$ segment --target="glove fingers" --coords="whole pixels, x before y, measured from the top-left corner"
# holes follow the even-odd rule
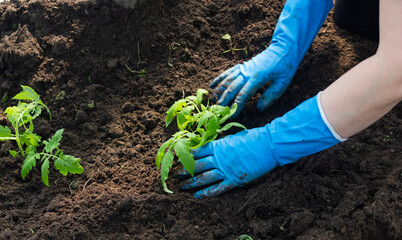
[[[220,180],[222,180],[222,176],[219,170],[215,169],[213,169],[213,170],[205,172],[197,176],[182,182],[181,187],[181,189],[185,189],[186,190],[200,187],[214,183]]]
[[[238,116],[241,111],[247,103],[247,102],[251,97],[253,95],[257,92],[260,87],[258,86],[254,86],[250,81],[248,82],[247,82],[237,95],[234,101],[237,105],[237,109],[235,113],[235,114],[232,115],[231,118],[234,118]]]
[[[257,108],[260,112],[265,110],[272,105],[274,101],[281,97],[286,90],[290,82],[285,80],[286,79],[276,79],[278,80],[272,82],[271,86],[269,86],[269,87],[260,98],[257,104]]]
[[[214,185],[199,191],[194,194],[194,197],[197,198],[201,199],[207,197],[211,197],[219,195],[232,189],[236,187],[237,186],[233,183],[228,181],[223,181]]]
[[[192,149],[192,153],[194,157],[194,159],[200,159],[209,156],[213,155],[213,142],[212,142],[207,143],[207,144],[193,150]]]
[[[212,88],[214,88],[223,80],[229,75],[230,75],[237,70],[238,70],[238,65],[235,65],[235,66],[225,71],[217,77],[212,81],[209,87]]]
[[[197,175],[201,173],[215,168],[214,164],[213,163],[213,158],[212,156],[208,156],[206,157],[195,161],[195,167],[194,174]],[[180,170],[176,176],[178,178],[182,179],[187,178],[191,176],[189,172],[186,169],[182,168],[184,169]]]
[[[223,81],[218,84],[215,89],[215,93],[217,94],[218,99],[220,99],[221,95],[224,94],[225,90],[226,92],[227,90],[232,83],[236,80],[239,75],[237,71],[234,72],[226,77]]]
[[[223,93],[218,102],[216,103],[223,106],[225,106],[229,105],[240,91],[243,86],[245,85],[245,81],[243,76],[241,75],[239,75],[229,86]]]

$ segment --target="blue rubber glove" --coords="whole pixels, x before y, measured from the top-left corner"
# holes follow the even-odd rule
[[[215,196],[234,188],[238,186],[242,186],[264,175],[276,167],[295,162],[302,157],[321,151],[334,145],[341,141],[347,140],[337,135],[328,122],[318,102],[319,94],[301,104],[297,107],[283,116],[275,119],[264,127],[244,130],[234,135],[217,140],[195,150],[193,154],[196,160],[195,165],[195,177],[184,181],[182,184],[182,189],[205,188],[198,191],[193,195],[197,198],[201,198]],[[179,177],[189,177],[188,173],[184,169]]]
[[[278,21],[269,47],[261,53],[246,62],[237,65],[224,72],[212,81],[209,88],[216,89],[215,93],[218,100],[218,104],[225,106],[229,105],[234,101],[238,106],[237,111],[233,117],[237,116],[246,104],[249,99],[262,87],[269,82],[272,83],[261,97],[257,105],[257,109],[261,111],[266,109],[277,99],[284,93],[291,81],[302,59],[312,43],[333,5],[332,0],[288,0],[285,5]]]

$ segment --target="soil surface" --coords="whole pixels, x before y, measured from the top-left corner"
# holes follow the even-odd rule
[[[36,130],[45,140],[60,128],[65,128],[61,147],[65,153],[82,158],[84,174],[63,176],[52,167],[49,176],[50,188],[42,183],[38,165],[23,181],[19,173],[23,160],[9,156],[8,151],[18,146],[7,142],[0,142],[0,239],[235,239],[244,233],[255,239],[402,239],[402,108],[401,103],[378,122],[345,142],[325,151],[302,159],[294,164],[276,169],[262,178],[245,187],[237,189],[215,198],[200,200],[193,198],[191,192],[179,191],[179,181],[173,177],[167,182],[174,194],[164,194],[154,161],[158,148],[176,129],[164,127],[164,114],[174,101],[194,93],[199,88],[207,88],[211,80],[224,70],[257,54],[267,47],[284,2],[277,0],[160,0],[148,1],[136,10],[123,9],[110,1],[62,0],[31,0],[0,3],[0,97],[7,93],[9,97],[0,107],[0,125],[7,124],[4,113],[5,108],[17,102],[10,98],[20,91],[20,85],[29,85],[39,93],[52,112],[52,122],[45,113],[36,123]],[[237,120],[249,128],[261,126],[280,116],[323,89],[352,67],[376,52],[377,43],[338,28],[334,24],[332,11],[299,68],[294,80],[284,95],[266,112],[258,112],[255,107],[261,92],[251,100]],[[235,46],[248,48],[247,52],[222,53],[229,47],[220,37],[227,33],[231,35]],[[147,70],[147,76],[140,78],[135,71]],[[172,44],[177,45],[176,49],[169,50]],[[173,66],[168,65],[169,55]],[[63,90],[66,96],[60,97]]]

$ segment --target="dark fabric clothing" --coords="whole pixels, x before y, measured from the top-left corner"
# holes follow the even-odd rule
[[[335,21],[336,25],[343,29],[348,30],[352,32],[363,36],[368,38],[372,40],[379,40],[379,0],[336,0],[334,9]]]

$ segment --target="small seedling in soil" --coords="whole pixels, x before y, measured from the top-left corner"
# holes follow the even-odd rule
[[[229,34],[225,34],[225,35],[221,37],[222,39],[227,41],[229,42],[229,46],[230,48],[222,53],[225,53],[230,52],[234,53],[234,51],[244,51],[247,55],[247,47],[241,48],[239,49],[235,47],[233,47],[233,45],[231,37]]]
[[[65,96],[65,91],[60,91],[57,95],[55,99],[58,100],[63,100]]]
[[[177,48],[178,46],[182,46],[178,43],[172,43],[169,48],[168,64],[171,67],[175,66],[173,64],[173,59],[171,58],[172,50],[178,49]]]
[[[138,71],[131,69],[127,64],[125,65],[128,70],[132,73],[133,73],[137,74],[137,78],[142,78],[146,76],[147,72],[145,69]]]
[[[7,102],[8,98],[8,92],[5,92],[1,100],[1,104],[5,104],[3,103]]]
[[[235,239],[237,240],[253,240],[252,237],[248,236],[250,235],[244,234],[242,235],[240,235],[240,236]]]
[[[137,76],[138,78],[142,78],[146,76],[147,72],[144,68],[143,70],[139,71]]]
[[[170,193],[174,193],[167,188],[166,181],[174,159],[175,154],[183,166],[193,177],[194,175],[195,161],[191,151],[216,139],[219,133],[225,131],[234,126],[247,129],[239,123],[233,122],[229,123],[222,127],[220,126],[236,112],[237,105],[233,104],[231,108],[218,105],[203,105],[203,96],[209,93],[203,89],[198,89],[195,96],[189,96],[174,103],[167,112],[165,123],[167,128],[176,116],[178,130],[171,138],[161,145],[156,158],[156,166],[161,172],[161,180],[165,192]]]
[[[46,109],[49,114],[51,121],[51,115],[47,106],[40,100],[40,96],[31,88],[27,86],[21,86],[23,91],[14,96],[13,99],[19,100],[18,105],[6,108],[5,112],[14,132],[7,126],[0,126],[0,141],[13,140],[18,144],[19,151],[9,150],[10,154],[14,157],[22,156],[24,160],[21,171],[22,178],[24,179],[34,166],[35,167],[38,159],[42,163],[41,168],[42,182],[49,187],[48,174],[50,161],[54,161],[54,165],[59,172],[65,176],[69,173],[78,174],[83,173],[84,170],[79,163],[82,160],[69,155],[64,155],[63,151],[59,149],[60,142],[62,138],[63,129],[58,130],[53,136],[46,141],[41,141],[42,137],[33,132],[34,128],[33,121],[41,114],[42,109]]]
[[[90,101],[87,105],[90,109],[94,109],[95,107],[95,102],[94,101]]]

